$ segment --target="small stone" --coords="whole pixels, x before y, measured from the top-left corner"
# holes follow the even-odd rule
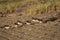
[[[32,29],[29,29],[30,32]]]

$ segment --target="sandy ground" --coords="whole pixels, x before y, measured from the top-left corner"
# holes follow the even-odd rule
[[[58,12],[47,13],[46,15],[46,13],[34,15],[27,15],[26,12],[20,11],[22,12],[11,13],[13,14],[7,14],[7,16],[5,17],[0,17],[0,28],[1,26],[0,31],[0,40],[60,40],[60,19],[59,18],[54,21],[49,21],[45,23],[33,22],[32,22],[33,18],[32,20],[33,16],[34,18],[46,20],[53,17],[55,15],[53,14],[58,14]],[[15,24],[13,24],[17,22],[18,21],[22,21],[20,22],[26,23],[26,21],[29,21],[33,23],[35,24],[26,24],[22,26],[14,27]],[[8,25],[12,28],[7,29],[3,26],[6,25]],[[27,7],[25,6],[25,10],[29,7]],[[22,10],[22,9],[18,9],[21,10]],[[59,11],[59,13],[60,13],[60,12]],[[24,9],[23,9],[23,10],[24,10]]]

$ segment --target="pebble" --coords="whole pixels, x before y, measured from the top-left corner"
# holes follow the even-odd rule
[[[28,29],[30,31],[33,29],[30,29],[32,28]]]

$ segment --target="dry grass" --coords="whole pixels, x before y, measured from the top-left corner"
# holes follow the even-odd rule
[[[21,3],[20,1],[16,2],[12,2],[8,1],[9,2],[1,3],[0,6],[0,12],[4,13],[9,12],[15,11],[17,7],[18,7],[22,4]]]
[[[28,11],[29,11],[31,15],[32,14],[35,13],[33,14],[44,13],[48,13],[58,11],[60,11],[60,1],[56,0],[56,1],[51,0],[53,1],[48,1],[45,3],[41,3],[35,7],[31,7]]]
[[[0,14],[1,12],[4,13],[11,12],[15,12],[17,9],[18,8],[22,5],[26,3],[32,1],[41,3],[35,7],[34,6],[29,9],[28,8],[28,12],[30,12],[30,14],[37,12],[35,13],[37,13],[50,12],[58,10],[60,10],[60,1],[58,0],[47,0],[49,1],[44,0],[46,1],[42,0],[44,1],[38,0],[14,0],[16,1],[12,0],[0,0]]]

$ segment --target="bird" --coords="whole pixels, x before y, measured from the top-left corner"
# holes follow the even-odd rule
[[[32,23],[30,21],[26,21],[26,24],[29,25]]]
[[[17,21],[18,26],[19,25],[23,25],[23,22],[19,21]]]
[[[18,24],[17,23],[13,23],[15,24],[11,27],[13,28],[17,28],[18,26]]]
[[[32,21],[34,22],[38,22],[40,21],[36,18],[32,18]]]
[[[8,25],[4,25],[5,30],[6,29],[9,29],[11,27]]]
[[[15,22],[13,27],[18,28],[16,27],[21,27],[26,23],[20,22],[22,21],[17,21],[16,24]]]
[[[43,20],[41,19],[36,18],[32,18],[33,23],[34,22],[37,22],[42,23]]]

